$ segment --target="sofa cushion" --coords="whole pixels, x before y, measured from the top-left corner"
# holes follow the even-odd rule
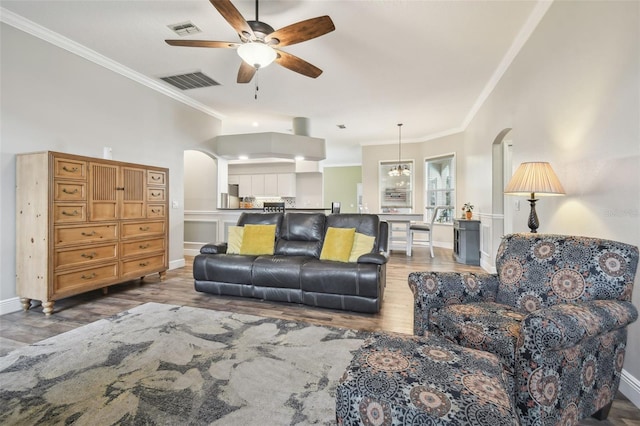
[[[321,260],[327,260],[343,262],[348,262],[353,244],[355,233],[355,228],[338,228],[328,227],[324,240],[320,257]]]
[[[379,230],[379,225],[380,221],[378,215],[368,214],[332,214],[327,216],[326,225],[327,227],[342,228],[355,228],[356,232],[367,235],[377,237]]]
[[[275,254],[280,255],[308,256],[312,257],[319,258],[321,250],[325,227],[326,216],[322,213],[292,213],[290,212],[285,214],[276,245]]]
[[[302,265],[301,284],[302,291],[360,296],[376,298],[382,293],[379,287],[379,282],[382,278],[379,270],[380,266],[376,264],[364,264],[319,260],[312,260]]]
[[[274,256],[260,256],[256,258],[253,265],[252,280],[252,284],[256,286],[300,289],[300,283],[301,269],[303,264],[313,259],[313,258],[306,256],[272,255]]]
[[[237,222],[237,226],[244,226],[248,224],[257,225],[276,225],[276,235],[280,235],[281,225],[283,220],[284,214],[280,212],[281,213],[264,213],[246,212],[242,212]]]
[[[430,315],[430,324],[431,330],[464,347],[472,348],[489,352],[498,356],[506,367],[512,372],[515,365],[515,356],[518,339],[521,333],[521,324],[526,315],[510,306],[489,302],[453,304],[433,309]]]
[[[274,250],[276,231],[276,225],[254,225],[246,224],[244,229],[240,251],[240,254],[245,255],[273,255]]]
[[[349,257],[348,262],[357,262],[359,257],[366,254],[371,253],[374,247],[375,241],[375,237],[359,233],[355,233],[354,238],[353,245]]]
[[[221,282],[241,284],[250,284],[253,264],[256,256],[228,254],[219,254],[213,255],[201,254],[194,257],[193,274],[195,280]]]

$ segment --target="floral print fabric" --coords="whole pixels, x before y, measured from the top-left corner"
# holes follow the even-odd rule
[[[506,369],[514,374],[517,412],[523,425],[571,425],[591,415],[611,402],[617,390],[624,358],[626,342],[626,326],[637,320],[638,312],[630,301],[638,260],[638,248],[627,244],[593,238],[538,234],[514,234],[504,237],[497,254],[497,274],[415,272],[409,275],[409,285],[414,295],[414,334],[421,335],[433,331],[463,346],[485,350],[499,356]]]
[[[336,393],[336,414],[339,425],[455,425],[502,426],[519,424],[513,405],[513,394],[509,389],[506,376],[497,357],[487,352],[464,348],[437,336],[419,337],[379,335],[368,340],[356,353],[353,360],[341,380]]]

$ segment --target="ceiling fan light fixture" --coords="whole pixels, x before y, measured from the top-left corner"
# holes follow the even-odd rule
[[[243,61],[257,69],[263,68],[271,64],[276,59],[277,55],[276,51],[272,48],[260,41],[258,41],[245,43],[238,47],[237,52]]]

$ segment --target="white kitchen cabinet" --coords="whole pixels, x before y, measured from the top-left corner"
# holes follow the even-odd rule
[[[251,183],[251,189],[253,197],[261,197],[266,195],[265,190],[265,175],[261,174],[255,175],[250,175]]]
[[[239,197],[248,197],[254,195],[252,192],[252,175],[237,175],[238,179],[239,191]]]
[[[283,197],[296,197],[296,175],[293,173],[285,173],[283,174],[277,174],[277,184],[278,196]]]
[[[272,196],[276,197],[280,195],[279,192],[279,181],[278,176],[280,175],[274,174],[264,174],[264,196]]]

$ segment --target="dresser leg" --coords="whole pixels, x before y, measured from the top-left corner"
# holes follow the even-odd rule
[[[44,312],[46,316],[50,316],[54,311],[54,305],[55,301],[43,301],[42,304],[43,308],[43,312]]]
[[[25,298],[20,298],[20,300],[22,307],[24,311],[28,311],[30,309],[31,305],[31,300],[33,299]]]
[[[108,293],[108,287],[103,287],[102,290],[103,295],[107,295]]]
[[[160,280],[163,281],[166,279],[166,270],[164,271],[159,272]]]

